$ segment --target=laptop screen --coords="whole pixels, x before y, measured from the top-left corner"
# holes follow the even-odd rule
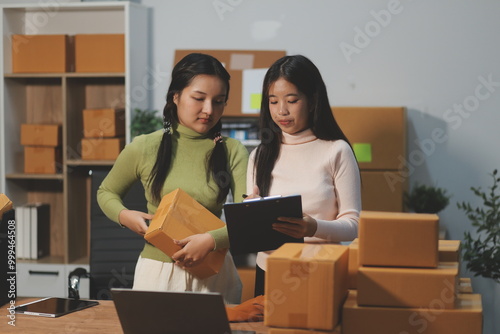
[[[112,296],[124,333],[129,334],[157,333],[168,334],[200,333],[211,334],[232,334],[222,296],[217,293],[175,292],[148,291],[125,289],[111,289]]]

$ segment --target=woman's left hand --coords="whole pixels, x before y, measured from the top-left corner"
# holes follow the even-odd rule
[[[304,213],[302,218],[284,217],[277,217],[278,220],[285,223],[273,223],[273,229],[280,232],[295,238],[312,237],[316,233],[317,227],[317,222],[314,218]]]
[[[181,240],[174,240],[175,243],[182,248],[173,255],[172,258],[176,264],[184,268],[196,266],[214,249],[215,245],[215,240],[211,235],[207,233],[197,234],[188,237]]]

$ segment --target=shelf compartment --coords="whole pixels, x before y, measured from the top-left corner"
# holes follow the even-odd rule
[[[125,79],[121,77],[72,77],[66,79],[67,93],[66,105],[67,113],[67,129],[66,136],[67,140],[66,151],[66,161],[81,161],[81,140],[84,136],[83,125],[83,110],[95,108],[125,108]]]
[[[64,180],[58,179],[9,178],[7,181],[7,186],[11,194],[16,194],[12,200],[15,206],[20,206],[29,203],[36,203],[38,202],[50,204],[50,233],[51,237],[50,248],[50,256],[64,258],[66,255],[66,247],[65,243],[66,227],[64,223],[65,219],[64,212],[64,203],[65,199],[63,191]]]

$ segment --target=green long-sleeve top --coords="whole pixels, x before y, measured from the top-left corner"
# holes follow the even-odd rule
[[[166,195],[179,187],[218,217],[222,214],[222,203],[217,203],[218,187],[211,176],[207,184],[207,156],[212,150],[215,144],[211,138],[196,132],[177,123],[172,130],[172,154],[171,165],[160,196]],[[122,151],[108,174],[98,189],[97,196],[98,203],[106,216],[115,222],[119,222],[119,213],[126,208],[121,200],[136,180],[140,180],[144,187],[148,213],[155,214],[158,203],[153,202],[148,180],[157,156],[157,152],[164,132],[160,130],[153,133],[136,137]],[[246,189],[246,172],[248,160],[248,151],[240,142],[234,139],[224,137],[225,145],[231,177],[231,191],[235,200],[239,202]],[[171,258],[151,244],[146,242],[140,256],[147,258],[165,262],[172,262]],[[215,239],[216,249],[229,247],[227,228],[223,228],[209,232]]]

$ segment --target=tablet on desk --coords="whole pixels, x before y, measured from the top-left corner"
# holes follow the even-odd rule
[[[224,209],[230,245],[230,250],[233,255],[260,252],[258,251],[275,250],[285,243],[294,242],[303,242],[303,238],[294,238],[274,230],[271,224],[278,222],[277,217],[294,217],[301,218],[303,214],[300,195],[283,196],[278,196],[266,197],[259,199],[248,200],[241,203],[229,203],[224,205]]]
[[[78,300],[66,298],[48,297],[43,299],[21,305],[14,308],[16,313],[47,317],[57,317],[100,304],[96,301],[84,300]]]

